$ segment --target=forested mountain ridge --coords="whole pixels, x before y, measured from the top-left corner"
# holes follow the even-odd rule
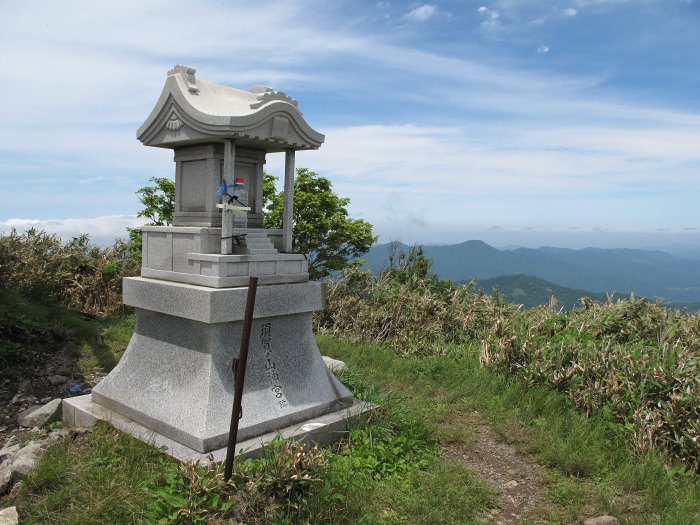
[[[660,298],[678,304],[700,301],[700,261],[679,257],[665,252],[653,250],[587,248],[579,250],[549,247],[499,250],[481,241],[471,240],[456,245],[434,246],[423,246],[424,254],[433,261],[433,270],[442,278],[460,282],[523,274],[533,276],[560,286],[593,292],[626,294],[631,293],[653,299]],[[390,244],[374,245],[364,257],[365,267],[377,272],[389,265]],[[395,242],[394,250],[407,252],[411,247]]]

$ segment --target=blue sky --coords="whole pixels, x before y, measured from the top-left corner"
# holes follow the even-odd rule
[[[496,245],[645,246],[700,242],[700,0],[522,0],[406,2],[324,1],[213,2],[127,1],[2,2],[0,12],[0,230],[35,226],[67,236],[87,231],[101,243],[123,235],[125,226],[134,224],[139,205],[134,192],[155,176],[175,176],[171,150],[143,147],[134,136],[157,100],[169,68],[178,63],[196,67],[198,78],[246,89],[255,84],[267,84],[296,97],[307,121],[327,137],[320,151],[298,153],[297,163],[331,179],[338,193],[351,199],[351,214],[370,220],[383,241],[398,239],[407,242],[457,242],[477,238]],[[268,170],[279,175],[283,166],[283,155],[269,155]]]

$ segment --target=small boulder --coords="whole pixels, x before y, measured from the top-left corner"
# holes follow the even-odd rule
[[[31,470],[33,470],[37,463],[43,452],[42,446],[37,443],[33,443],[26,446],[16,453],[11,465],[12,479],[15,483],[16,482],[27,477]]]
[[[27,401],[32,402],[36,401],[33,390],[31,382],[28,380],[23,380],[20,384],[17,393],[10,402],[11,405],[20,404]]]
[[[11,466],[10,462],[6,462],[0,465],[0,496],[4,495],[11,487],[12,479],[12,473]]]
[[[18,525],[19,521],[19,517],[15,506],[0,510],[0,525]]]
[[[21,445],[17,444],[13,444],[11,445],[6,445],[0,452],[0,464],[4,464],[6,462],[11,463],[17,452],[21,449]]]
[[[21,412],[18,416],[18,423],[24,427],[40,427],[48,422],[52,422],[60,419],[62,412],[62,400],[57,398],[42,406],[34,406]]]
[[[55,373],[56,375],[65,376],[71,376],[72,372],[72,368],[70,366],[64,365],[60,365],[55,369]]]
[[[332,372],[338,372],[346,369],[347,368],[346,364],[342,361],[331,358],[326,356],[322,356],[327,368]]]
[[[56,374],[48,377],[48,382],[53,386],[57,386],[61,385],[65,383],[70,379],[64,375],[60,375]]]
[[[590,518],[583,520],[583,525],[619,525],[618,519],[612,516],[600,516],[598,517]]]

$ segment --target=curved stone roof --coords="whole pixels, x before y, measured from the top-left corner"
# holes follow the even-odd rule
[[[301,150],[318,149],[325,139],[324,135],[311,128],[302,116],[296,101],[284,93],[267,87],[256,86],[247,91],[195,79],[195,69],[179,65],[170,71],[159,99],[150,115],[137,131],[137,138],[145,145],[171,148],[191,144],[220,141],[226,138],[234,138],[239,145],[253,147],[271,152],[289,149]]]

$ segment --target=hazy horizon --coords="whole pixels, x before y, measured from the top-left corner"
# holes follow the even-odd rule
[[[244,89],[257,84],[273,86],[297,99],[305,120],[327,138],[319,151],[298,152],[297,163],[331,179],[338,194],[351,199],[350,214],[374,224],[383,241],[403,236],[407,242],[458,242],[477,237],[498,245],[620,246],[629,247],[698,242],[693,229],[700,227],[700,52],[700,2],[691,0],[591,1],[580,0],[385,2],[320,2],[316,0],[272,0],[266,3],[163,0],[108,3],[68,0],[56,4],[7,3],[0,19],[0,62],[4,77],[0,87],[0,230],[37,221],[63,233],[83,229],[99,240],[123,234],[125,226],[134,226],[139,204],[134,192],[154,177],[174,177],[173,151],[140,145],[134,134],[158,100],[169,68],[184,63],[197,69],[196,78]],[[283,173],[283,154],[268,155],[266,169],[277,176]]]

